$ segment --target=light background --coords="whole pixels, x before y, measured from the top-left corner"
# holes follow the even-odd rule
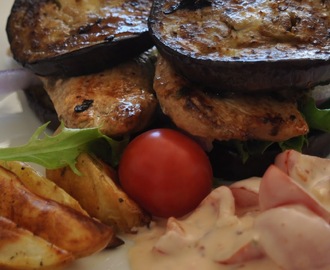
[[[0,92],[0,147],[15,146],[25,144],[29,139],[33,133],[42,123],[38,121],[31,110],[28,106],[23,91],[17,88],[17,92],[7,95],[1,95],[1,90]],[[126,254],[128,245],[125,245],[113,251],[106,251],[96,255],[86,258],[80,260],[64,270],[129,270]],[[0,70],[10,69],[19,67],[10,56],[9,51],[9,46],[5,29],[7,20],[13,1],[14,0],[0,0]],[[1,89],[1,81],[0,83],[0,89]]]

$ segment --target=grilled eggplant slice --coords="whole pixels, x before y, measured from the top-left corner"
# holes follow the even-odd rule
[[[177,70],[191,80],[221,91],[225,90],[238,91],[264,91],[288,88],[304,89],[328,82],[330,78],[330,19],[329,14],[330,0],[256,0],[239,1],[235,0],[219,0],[215,1],[207,0],[155,0],[149,18],[149,27],[152,37],[160,52],[177,67]]]
[[[137,55],[151,47],[152,43],[148,33],[147,19],[151,8],[151,0],[120,0],[116,1],[88,0],[77,1],[73,0],[15,0],[8,19],[6,29],[13,57],[24,66],[29,68],[36,73],[43,76],[56,75],[75,76],[103,70],[106,67],[110,67],[121,61]]]

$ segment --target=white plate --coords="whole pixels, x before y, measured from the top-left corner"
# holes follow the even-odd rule
[[[25,144],[34,132],[42,123],[38,121],[31,109],[29,108],[23,92],[17,88],[17,92],[3,97],[0,93],[0,147],[12,146]],[[79,260],[65,269],[69,270],[128,270],[129,268],[126,254],[128,246],[127,244],[115,250],[109,251],[104,251],[98,254]],[[6,22],[8,16],[13,2],[13,0],[2,0],[0,3],[0,23],[1,27],[0,34],[0,70],[2,70],[17,67],[17,65],[9,55],[9,46],[5,30]]]

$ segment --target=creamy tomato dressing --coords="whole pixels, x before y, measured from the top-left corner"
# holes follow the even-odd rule
[[[233,253],[239,252],[240,247],[246,245],[253,238],[254,232],[252,228],[253,221],[257,212],[250,212],[240,218],[225,213],[219,216],[216,212],[220,209],[215,205],[216,201],[213,199],[205,202],[190,216],[181,220],[170,218],[165,225],[163,221],[158,221],[149,228],[142,228],[135,239],[135,244],[130,251],[129,256],[132,270],[144,270],[149,269],[158,270],[173,269],[188,270],[243,269],[263,269],[276,270],[280,269],[275,263],[265,257],[254,260],[248,263],[245,262],[232,264],[226,264],[226,260],[230,259]],[[225,194],[229,190],[222,190]]]
[[[237,182],[230,186],[222,186],[212,191],[192,213],[181,219],[156,220],[147,228],[140,228],[137,234],[133,239],[135,243],[129,252],[130,265],[132,270],[166,270],[170,269],[183,270],[201,269],[205,270],[248,269],[277,270],[282,269],[291,270],[330,269],[330,259],[327,253],[330,248],[330,232],[328,204],[327,198],[330,192],[330,161],[312,158],[300,154],[294,151],[287,151],[268,169],[263,178],[253,178]],[[288,188],[289,192],[280,192]]]
[[[196,269],[200,270],[245,269],[279,270],[280,268],[267,258],[252,261],[248,263],[243,263],[235,265],[221,265],[212,260],[212,258],[206,256],[196,248],[186,248],[177,254],[169,256],[152,251],[155,244],[164,231],[157,225],[157,229],[153,227],[151,230],[142,232],[136,240],[136,244],[130,251],[129,255],[131,268],[134,270],[149,270],[147,269],[162,270],[176,269],[185,270],[192,270]]]

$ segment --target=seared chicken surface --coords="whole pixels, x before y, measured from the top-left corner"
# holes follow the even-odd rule
[[[154,87],[157,97],[164,113],[170,117],[177,126],[193,135],[211,140],[227,140],[236,139],[242,141],[252,139],[271,141],[283,141],[293,137],[308,133],[308,126],[304,119],[298,110],[295,102],[290,100],[280,100],[270,95],[242,95],[234,94],[221,97],[209,94],[193,85],[177,74],[169,63],[163,58],[159,57],[156,67]]]
[[[157,105],[157,101],[152,88],[153,73],[154,69],[148,56],[144,55],[137,59],[131,60],[113,68],[98,73],[76,77],[63,78],[47,77],[41,77],[44,87],[53,103],[56,111],[60,120],[64,122],[65,126],[71,128],[77,128],[100,127],[101,132],[111,137],[118,137],[127,134],[131,134],[139,131],[146,127],[152,119]]]

